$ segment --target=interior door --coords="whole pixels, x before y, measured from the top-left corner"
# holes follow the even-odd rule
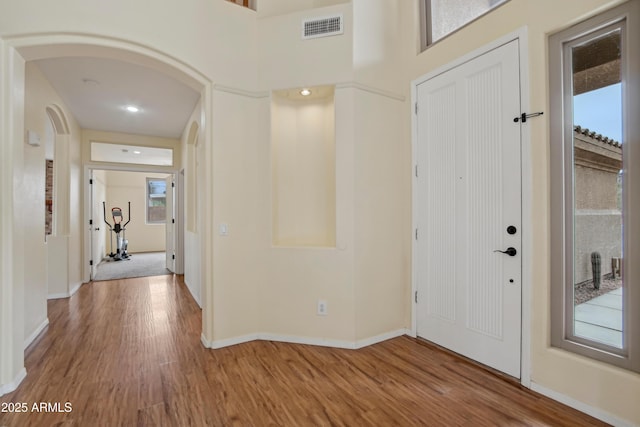
[[[96,233],[99,232],[100,226],[100,222],[99,218],[101,218],[96,210],[96,199],[93,170],[89,171],[90,195],[90,210],[89,233],[91,241],[90,274],[90,280],[93,280],[97,271],[97,264],[99,263],[98,254],[98,241]]]
[[[174,175],[170,175],[165,179],[166,187],[166,264],[166,268],[172,272],[175,272],[175,202],[174,204],[175,196],[175,190]]]
[[[97,267],[102,260],[106,253],[106,238],[107,228],[104,219],[103,207],[102,203],[106,198],[106,186],[104,182],[104,171],[95,171],[91,170],[90,173],[91,222],[90,226],[91,246],[91,259],[92,263],[90,267],[90,278],[92,281],[97,272]]]
[[[419,336],[515,377],[520,377],[521,346],[521,208],[520,123],[513,120],[520,115],[520,94],[518,41],[513,41],[421,83],[417,87],[418,203],[417,284],[418,294],[417,313],[417,332]]]

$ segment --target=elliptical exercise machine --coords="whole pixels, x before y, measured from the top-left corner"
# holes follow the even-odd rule
[[[116,235],[116,253],[113,252],[113,237],[111,234],[110,245],[111,252],[109,255],[113,261],[127,260],[131,256],[127,253],[128,241],[125,237],[125,230],[127,225],[131,219],[131,207],[130,209],[131,202],[128,202],[129,217],[126,223],[122,224],[123,216],[122,209],[118,207],[111,208],[113,222],[113,226],[106,220],[106,203],[103,201],[103,211],[104,221],[112,232]]]

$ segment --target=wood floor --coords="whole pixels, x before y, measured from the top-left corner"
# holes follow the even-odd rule
[[[586,426],[603,424],[583,414],[520,387],[459,358],[407,337],[402,337],[356,351],[269,342],[253,342],[213,351],[204,349],[200,343],[201,313],[179,276],[160,276],[87,284],[71,299],[49,301],[50,326],[28,350],[26,359],[27,377],[16,391],[0,398],[0,402],[27,403],[28,413],[0,413],[0,426],[326,426],[458,426],[532,425],[541,426]],[[58,403],[62,411],[68,401],[71,405],[70,412],[33,412],[33,403]]]

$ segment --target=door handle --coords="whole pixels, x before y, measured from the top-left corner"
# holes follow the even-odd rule
[[[517,250],[513,247],[510,247],[506,249],[508,250],[503,251],[499,250],[495,250],[494,252],[499,252],[505,254],[506,254],[512,257],[516,255],[517,254]]]

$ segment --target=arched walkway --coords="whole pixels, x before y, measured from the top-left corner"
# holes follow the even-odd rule
[[[201,94],[201,103],[204,117],[209,118],[211,114],[211,104],[212,82],[202,73],[171,56],[134,42],[90,35],[68,34],[39,34],[0,40],[2,56],[0,60],[0,99],[12,101],[0,106],[0,167],[0,382],[0,396],[16,388],[25,377],[23,344],[24,316],[22,308],[24,297],[24,270],[25,266],[23,236],[23,225],[16,202],[20,198],[19,190],[23,161],[22,145],[24,129],[24,92],[12,90],[23,86],[25,82],[25,65],[27,61],[65,56],[110,58],[129,62],[158,70],[190,86]],[[64,139],[70,134],[68,121],[58,106],[52,105],[45,109],[54,126],[56,134],[64,146]],[[212,189],[207,183],[211,182],[211,168],[207,168],[201,195],[204,199],[202,215],[204,224],[211,224]],[[211,314],[210,291],[203,289],[202,301],[203,311],[203,336],[210,336]],[[204,146],[204,161],[209,163],[212,157],[210,129],[204,128],[203,138]],[[202,283],[213,283],[210,263],[202,262]],[[204,244],[200,248],[200,259],[210,258],[212,251],[210,239],[203,239]],[[69,233],[68,207],[57,229],[62,234]],[[60,184],[69,186],[70,181],[63,182],[69,175],[69,166],[64,171]],[[88,277],[88,262],[84,259],[84,277]],[[69,200],[59,200],[59,206],[69,206]],[[75,236],[84,241],[86,246],[87,237]],[[69,254],[69,256],[83,256],[80,254]],[[208,232],[204,228],[200,233]]]

